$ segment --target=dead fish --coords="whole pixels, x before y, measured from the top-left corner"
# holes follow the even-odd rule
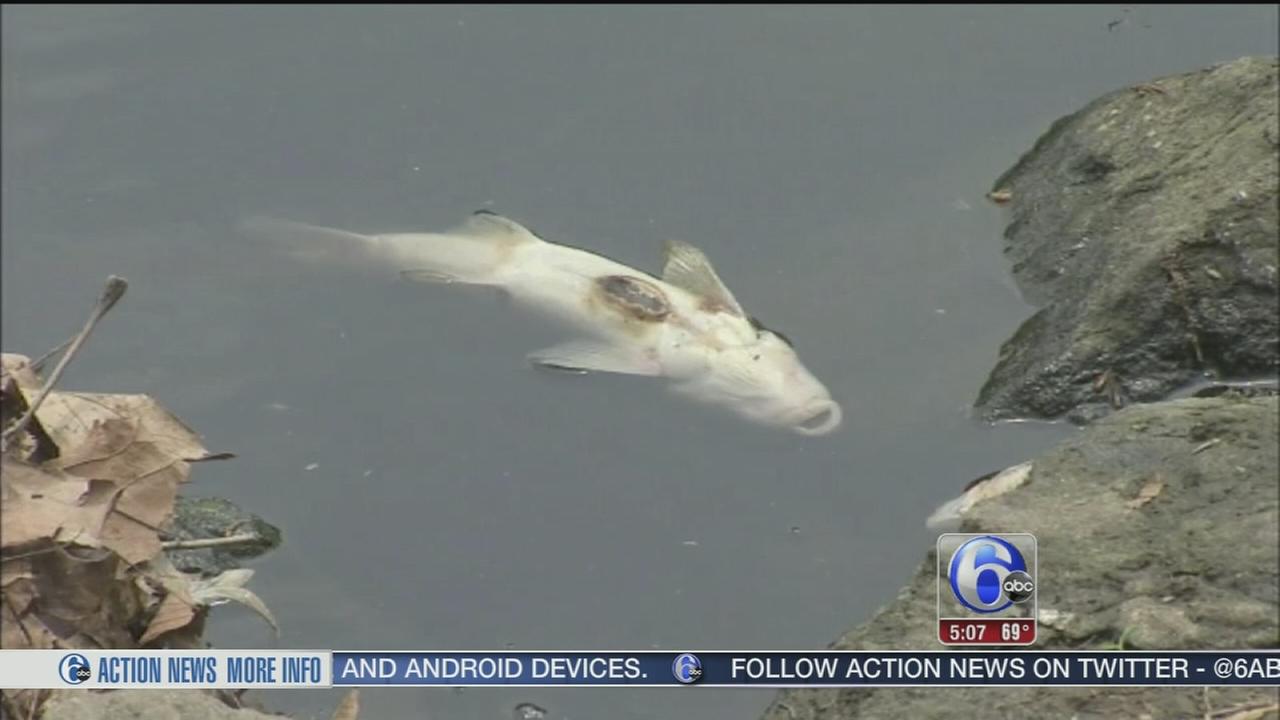
[[[1025,462],[977,478],[968,484],[961,495],[946,502],[937,508],[925,523],[928,528],[939,530],[957,526],[959,522],[975,505],[1019,488],[1028,482],[1033,466],[1033,462]]]
[[[743,310],[701,250],[687,243],[669,242],[660,279],[595,253],[541,239],[519,223],[487,211],[479,211],[459,227],[444,233],[411,233],[368,235],[286,221],[257,219],[246,222],[249,233],[282,242],[296,254],[313,260],[362,263],[398,269],[407,278],[418,281],[482,285],[502,288],[516,301],[568,325],[582,334],[579,338],[529,354],[530,361],[539,366],[582,371],[596,371],[666,378],[678,394],[728,409],[746,419],[769,426],[788,428],[805,435],[831,434],[842,422],[841,408],[821,382],[803,366],[787,337],[766,327]]]

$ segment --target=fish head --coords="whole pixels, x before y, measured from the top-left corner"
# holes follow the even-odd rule
[[[703,373],[676,386],[681,393],[712,404],[723,406],[752,421],[775,427],[783,427],[804,435],[824,435],[835,431],[842,422],[842,410],[827,389],[803,364],[785,336],[765,328],[757,327],[754,342],[722,349],[712,355]]]

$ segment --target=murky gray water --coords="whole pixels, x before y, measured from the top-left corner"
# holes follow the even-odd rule
[[[1275,7],[1107,8],[5,8],[3,12],[3,348],[37,355],[77,330],[106,274],[128,276],[132,289],[69,372],[66,387],[153,394],[238,461],[198,467],[192,492],[227,496],[282,526],[287,546],[259,563],[254,586],[284,623],[283,647],[369,649],[818,648],[891,598],[933,540],[922,519],[973,476],[1026,459],[1072,430],[1057,425],[982,426],[967,411],[1001,343],[1030,311],[1009,284],[999,249],[1000,215],[981,195],[1053,119],[1116,87],[1276,48]],[[846,426],[835,436],[809,439],[756,427],[668,396],[643,378],[538,374],[522,356],[563,336],[482,291],[408,284],[393,277],[302,267],[237,238],[231,228],[244,215],[267,214],[362,230],[442,230],[478,207],[492,207],[556,238],[656,271],[665,237],[701,244],[745,307],[793,337],[803,359],[846,406]],[[762,691],[366,690],[366,717],[507,718],[521,701],[548,708],[548,718],[751,718],[772,696]],[[248,612],[220,607],[210,632],[219,646],[270,646],[275,640]],[[275,707],[327,718],[337,692],[268,693]]]

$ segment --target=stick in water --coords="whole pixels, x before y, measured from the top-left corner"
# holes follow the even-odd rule
[[[161,546],[163,550],[196,549],[262,542],[262,537],[256,533],[242,533],[225,537],[185,540],[162,541]]]
[[[105,314],[117,303],[127,290],[128,284],[124,278],[112,275],[107,280],[105,287],[84,327],[74,339],[46,380],[36,397],[31,401],[27,411],[17,422],[0,436],[0,441],[6,449],[10,439],[23,431],[58,380],[71,360]]]

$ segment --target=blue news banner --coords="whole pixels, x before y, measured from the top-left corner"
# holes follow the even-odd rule
[[[333,652],[332,681],[334,686],[527,685],[570,686],[670,686],[674,685],[790,687],[823,686],[973,686],[990,685],[1133,686],[1280,685],[1280,651],[1244,652],[1084,652],[1006,651],[873,652],[851,651],[806,653],[662,652],[618,653],[509,653]]]
[[[1179,652],[1173,651],[1074,652],[1009,650],[999,651],[696,652],[363,652],[245,649],[239,650],[0,650],[0,688],[237,688],[427,686],[449,687],[520,686],[664,687],[681,686],[746,687],[1057,686],[1280,686],[1280,650]]]

